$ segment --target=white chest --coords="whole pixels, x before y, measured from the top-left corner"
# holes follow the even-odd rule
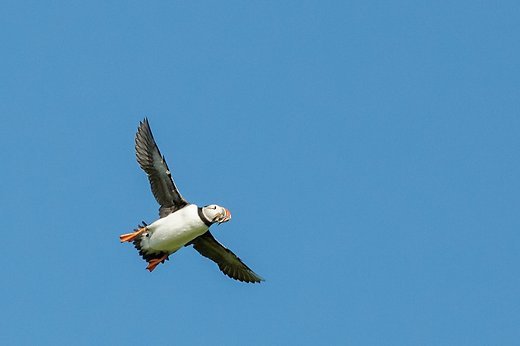
[[[202,221],[198,215],[197,205],[190,205],[176,212],[158,220],[147,227],[150,231],[148,246],[156,250],[172,252],[175,251],[190,241],[206,232],[209,228]]]

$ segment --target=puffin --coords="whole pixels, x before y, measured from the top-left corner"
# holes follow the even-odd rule
[[[131,242],[138,251],[140,256],[148,263],[146,269],[151,272],[160,264],[168,260],[170,255],[184,247],[191,246],[203,256],[210,259],[216,263],[221,271],[230,278],[247,283],[259,283],[264,280],[231,251],[218,242],[209,230],[212,225],[225,223],[231,220],[231,214],[229,210],[216,204],[212,204],[200,207],[195,204],[190,203],[182,196],[173,180],[164,156],[160,152],[154,138],[147,117],[139,125],[135,138],[135,146],[137,162],[147,175],[151,186],[151,190],[159,205],[159,219],[150,224],[142,222],[133,232],[120,235],[120,243]]]

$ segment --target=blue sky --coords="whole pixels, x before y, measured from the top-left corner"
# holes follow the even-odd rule
[[[0,125],[3,244],[0,326],[1,344],[77,345],[108,344],[283,345],[514,345],[520,337],[519,221],[520,77],[520,6],[518,2],[348,1],[124,1],[7,1],[1,3]],[[117,240],[141,221],[153,222],[158,212],[146,178],[135,161],[133,142],[138,122],[146,115],[184,197],[199,205],[218,203],[232,210],[233,221],[215,228],[213,234],[267,280],[260,285],[248,285],[226,278],[212,262],[186,247],[150,275],[132,247]]]

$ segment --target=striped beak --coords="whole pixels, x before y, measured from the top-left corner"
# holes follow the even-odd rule
[[[229,210],[225,208],[223,208],[224,213],[220,219],[219,218],[218,224],[224,223],[229,221],[231,218],[231,214]]]

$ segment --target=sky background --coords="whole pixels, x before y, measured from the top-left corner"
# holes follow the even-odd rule
[[[0,344],[51,345],[183,345],[516,345],[520,337],[520,221],[520,161],[520,2],[514,1],[183,1],[6,1],[0,5],[0,106],[2,262],[0,293]],[[199,205],[217,203],[231,209],[233,221],[215,228],[212,234],[267,280],[259,285],[244,284],[225,277],[212,262],[186,247],[151,274],[130,244],[119,244],[118,235],[132,230],[141,220],[152,222],[159,216],[146,177],[135,162],[134,137],[139,121],[146,116],[184,197]]]

